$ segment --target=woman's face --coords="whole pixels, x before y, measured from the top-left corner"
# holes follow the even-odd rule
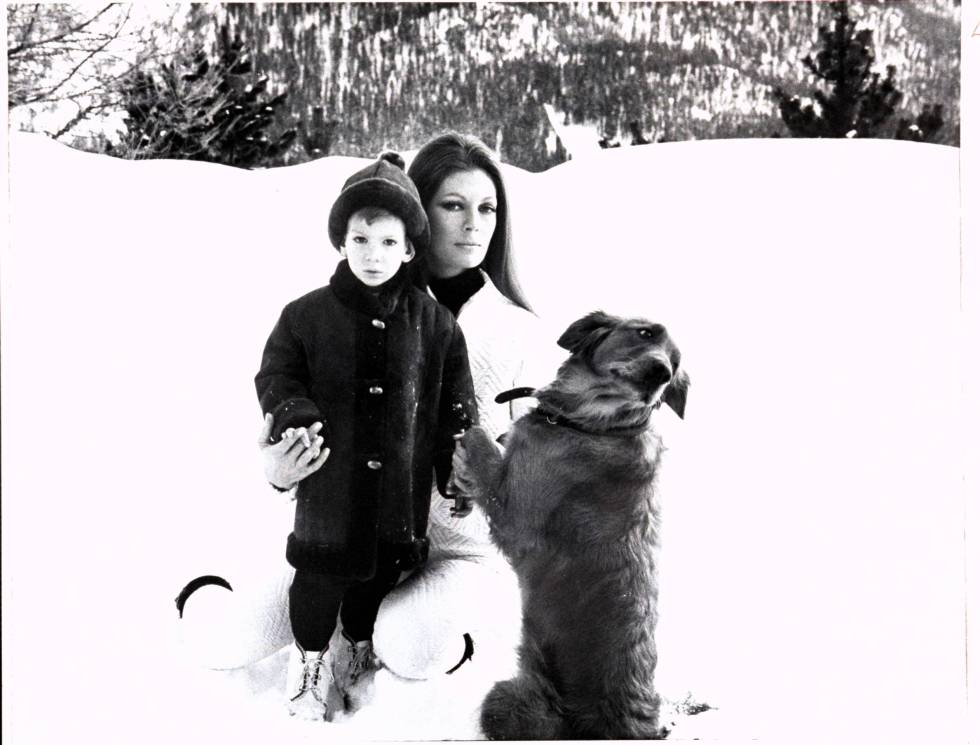
[[[481,169],[453,172],[444,179],[427,207],[431,238],[429,261],[432,273],[439,278],[453,277],[468,269],[478,266],[485,257],[496,226],[497,195],[494,183],[488,174]]]

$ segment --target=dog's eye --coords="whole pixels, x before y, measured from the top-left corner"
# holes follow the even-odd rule
[[[653,333],[650,329],[646,328],[639,328],[635,330],[639,336],[645,339],[653,338]]]

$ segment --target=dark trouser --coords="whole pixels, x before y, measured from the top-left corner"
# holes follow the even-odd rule
[[[384,561],[388,557],[379,556],[378,568],[374,578],[364,581],[301,570],[296,571],[289,593],[289,615],[294,638],[305,651],[320,651],[326,647],[335,629],[338,609],[345,635],[354,642],[371,639],[380,604],[398,582],[402,570],[392,561]]]

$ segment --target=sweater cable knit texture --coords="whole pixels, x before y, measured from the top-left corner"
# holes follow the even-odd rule
[[[522,385],[537,387],[550,382],[560,360],[560,349],[553,343],[549,345],[543,337],[540,321],[536,316],[507,299],[484,273],[484,285],[461,307],[457,320],[465,336],[480,423],[495,439],[508,431],[512,421],[534,407],[534,400],[527,398],[504,404],[495,403],[494,398],[498,393]],[[486,515],[476,506],[470,516],[461,519],[451,517],[445,500],[434,490],[429,529],[433,555],[480,555],[495,554],[495,560],[506,563],[491,542]],[[547,352],[552,346],[556,352],[553,361]],[[549,362],[554,362],[552,369],[548,370]]]

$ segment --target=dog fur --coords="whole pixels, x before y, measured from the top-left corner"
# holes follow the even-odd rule
[[[663,451],[662,440],[650,426],[651,412],[663,401],[683,419],[689,378],[680,367],[680,353],[663,326],[641,319],[621,319],[597,311],[573,323],[557,342],[571,353],[552,384],[535,392],[540,408],[517,421],[507,436],[504,456],[482,428],[472,428],[463,438],[454,460],[455,485],[485,506],[493,537],[514,567],[522,586],[523,620],[519,675],[496,684],[484,701],[480,724],[489,739],[653,739],[667,736],[659,721],[660,699],[653,686],[657,655],[653,632],[657,619],[657,554],[661,532],[657,475]]]

